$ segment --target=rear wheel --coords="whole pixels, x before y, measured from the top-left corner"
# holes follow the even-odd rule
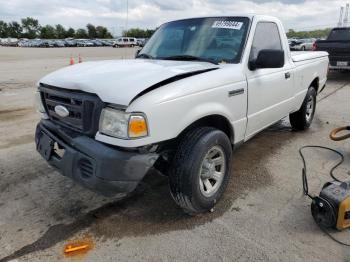
[[[186,212],[190,214],[194,214],[208,211],[212,209],[223,194],[229,180],[230,172],[230,161],[232,153],[231,143],[226,134],[219,130],[209,127],[200,127],[188,132],[181,141],[174,157],[172,165],[169,171],[169,180],[171,193],[176,203]]]
[[[310,127],[313,120],[316,108],[316,91],[314,87],[310,87],[305,98],[301,107],[298,111],[293,113],[289,115],[290,122],[292,126],[295,130],[304,130],[309,128]]]

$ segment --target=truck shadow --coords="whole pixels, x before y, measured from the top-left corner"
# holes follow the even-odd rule
[[[116,241],[125,237],[159,234],[172,231],[187,230],[207,223],[229,211],[239,210],[239,207],[233,207],[234,202],[238,199],[244,199],[250,192],[262,187],[267,187],[273,183],[273,176],[265,166],[269,157],[276,153],[279,148],[287,143],[296,133],[283,131],[290,130],[289,122],[281,121],[246,143],[234,153],[232,161],[231,180],[223,198],[218,204],[213,213],[208,213],[192,217],[183,213],[181,209],[176,206],[169,193],[167,177],[161,175],[155,171],[151,171],[133,194],[121,200],[112,201],[91,211],[87,212],[88,203],[83,201],[76,203],[82,207],[73,207],[77,211],[70,214],[74,219],[72,223],[64,224],[58,224],[48,227],[47,231],[36,241],[16,251],[7,257],[0,259],[1,262],[15,259],[36,251],[41,251],[51,247],[60,242],[74,237],[83,231],[87,232],[101,241],[112,239]]]
[[[350,80],[350,71],[330,71],[329,75],[328,76],[328,80],[332,80],[343,81],[349,82]]]

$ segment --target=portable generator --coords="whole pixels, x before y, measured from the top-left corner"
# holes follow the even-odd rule
[[[344,157],[342,153],[336,150],[326,147],[314,145],[309,145],[298,149],[303,162],[302,177],[304,194],[312,200],[311,207],[311,212],[314,219],[317,224],[327,235],[337,242],[346,246],[350,246],[350,245],[342,242],[336,239],[325,230],[327,228],[333,228],[338,230],[342,230],[350,227],[350,180],[344,181],[338,180],[334,175],[334,170],[344,162]],[[332,177],[333,181],[325,183],[320,193],[318,196],[313,196],[309,194],[306,164],[305,158],[302,151],[307,148],[315,148],[324,149],[335,153],[340,156],[339,161],[330,169],[330,176]],[[350,134],[341,136],[337,136],[338,133],[345,130],[350,130],[349,126],[346,127],[338,128],[332,131],[330,135],[330,138],[335,141],[341,141],[350,138]]]
[[[315,220],[317,224],[327,228],[335,228],[341,230],[350,227],[350,181],[342,182],[333,181],[325,184],[319,196],[313,197],[312,201],[311,208],[312,215]]]

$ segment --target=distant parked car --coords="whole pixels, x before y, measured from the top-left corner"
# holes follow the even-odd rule
[[[137,39],[137,45],[141,47],[143,47],[145,45],[146,39],[144,38],[141,38]]]
[[[112,40],[108,40],[104,39],[105,40],[100,40],[104,47],[105,46],[113,46],[113,41]]]
[[[290,48],[290,50],[294,51],[295,50],[294,47],[295,46],[300,44],[299,40],[295,39],[288,39],[288,43]]]
[[[84,47],[85,45],[85,40],[81,39],[77,39],[77,47]]]
[[[51,40],[44,40],[43,39],[42,44],[41,46],[44,47],[48,47],[46,48],[50,47],[54,47],[54,42]]]
[[[85,39],[78,39],[77,42],[77,46],[80,47],[91,47],[95,46],[94,43],[89,40]]]
[[[61,40],[54,40],[53,43],[54,47],[66,47],[66,45],[65,41]]]
[[[103,46],[103,44],[100,40],[96,39],[92,39],[94,40],[90,40],[94,45],[95,46]]]
[[[4,38],[6,39],[2,39],[2,45],[7,46],[17,46],[19,41],[17,38]]]
[[[73,39],[65,39],[65,45],[68,47],[76,47],[77,45],[77,41]]]
[[[40,39],[36,39],[32,40],[29,40],[29,47],[45,47],[45,41]]]
[[[295,40],[294,44],[291,46],[291,50],[300,51],[308,51],[312,50],[313,46],[314,42],[315,44],[316,39],[311,38],[309,39],[303,39]]]
[[[137,46],[137,40],[136,38],[126,37],[122,37],[118,38],[113,44],[113,47],[132,47]]]
[[[30,42],[29,41],[28,39],[20,39],[17,45],[19,47],[28,47]]]

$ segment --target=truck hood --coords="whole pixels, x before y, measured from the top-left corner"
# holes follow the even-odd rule
[[[103,102],[127,106],[137,95],[149,88],[163,81],[181,76],[185,76],[203,72],[219,67],[215,65],[205,62],[181,61],[156,60],[142,59],[133,59],[131,60],[111,60],[92,62],[87,62],[63,68],[48,75],[41,79],[39,83],[61,88],[73,90],[79,90],[91,93],[97,94]]]

